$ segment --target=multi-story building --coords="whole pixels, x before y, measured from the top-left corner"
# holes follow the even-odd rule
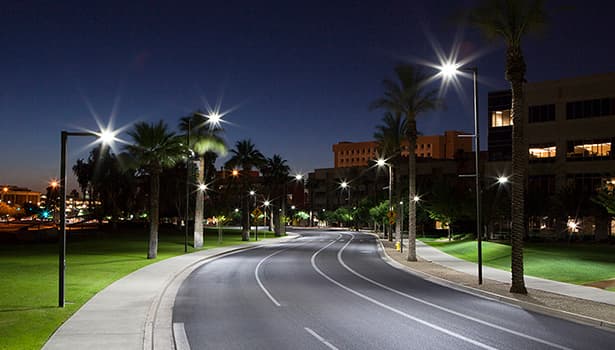
[[[39,205],[40,203],[41,193],[26,188],[22,188],[15,186],[4,185],[0,187],[0,200],[9,204],[15,205],[22,206],[27,203],[30,204]]]
[[[615,141],[615,72],[585,77],[530,83],[525,84],[525,110],[524,131],[529,154],[528,191],[527,197],[530,229],[536,233],[559,236],[569,233],[595,234],[599,239],[615,232],[615,222],[610,222],[606,213],[596,209],[590,198],[596,189],[615,180],[615,156],[612,146]],[[489,92],[488,103],[488,133],[489,161],[486,177],[510,173],[510,163],[512,147],[511,91]],[[553,216],[559,205],[561,214],[559,218]]]
[[[447,131],[442,135],[418,136],[417,141],[417,146],[415,152],[416,156],[421,158],[444,159],[454,159],[456,154],[460,152],[472,152],[472,142],[470,138],[462,138],[458,136],[466,133],[456,131]],[[333,145],[334,161],[334,167],[337,168],[368,166],[370,161],[378,158],[378,144],[375,140],[365,142],[341,142]],[[402,141],[402,155],[408,156],[408,141]]]

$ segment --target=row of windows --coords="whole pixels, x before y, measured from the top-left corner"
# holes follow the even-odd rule
[[[566,119],[575,119],[615,115],[615,98],[598,99],[570,102],[566,103]],[[555,104],[540,105],[530,106],[528,110],[528,123],[535,123],[551,121],[555,121]],[[491,112],[491,127],[500,127],[512,125],[513,123],[510,109],[504,109],[506,110],[494,111]]]
[[[546,105],[530,106],[528,112],[528,122],[531,123],[551,121],[555,120],[555,104],[548,104]]]
[[[570,102],[566,103],[566,119],[574,119],[614,115],[615,113],[615,98],[604,98],[602,99],[597,99],[580,101]]]
[[[355,151],[355,150],[340,151],[339,154],[342,155],[353,155],[356,153],[357,155],[360,154],[371,154],[371,153],[376,151],[376,149],[367,148],[367,149],[356,150],[356,152]]]
[[[608,139],[598,139],[596,140],[585,140],[567,141],[566,159],[570,160],[595,159],[608,159],[612,158],[612,142]],[[556,147],[554,143],[549,144],[540,144],[530,145],[529,150],[529,160],[545,160],[549,159],[553,160],[556,156]]]

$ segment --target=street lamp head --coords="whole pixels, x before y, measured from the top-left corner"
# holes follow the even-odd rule
[[[8,187],[4,187],[3,190],[3,192],[6,192],[4,193],[8,192],[9,188],[8,190]]]
[[[253,196],[257,193],[253,190],[250,190],[249,193],[250,196]]]
[[[53,188],[57,188],[59,186],[59,182],[57,180],[53,180],[50,182],[50,186]]]
[[[267,207],[270,205],[270,201],[268,200],[267,200],[263,202],[263,204],[266,208]]]
[[[500,176],[497,178],[497,182],[502,185],[508,183],[509,179],[507,176]]]
[[[343,187],[344,189],[348,187],[348,183],[346,181],[342,181],[340,185],[342,189]]]
[[[297,181],[301,181],[303,179],[303,175],[301,174],[297,174],[296,173],[295,178]]]
[[[414,203],[415,202],[419,202],[420,201],[420,197],[417,195],[416,194],[413,198]]]
[[[116,138],[115,137],[116,132],[113,131],[109,129],[104,129],[99,132],[100,133],[96,133],[98,136],[100,141],[105,145],[109,145],[114,142]]]
[[[439,67],[440,71],[440,74],[446,79],[450,79],[457,75],[459,72],[458,67],[459,69],[459,65],[455,63],[451,62],[446,62],[441,66]]]
[[[233,177],[237,177],[239,175],[239,171],[237,169],[233,169],[231,173]]]
[[[234,209],[235,213],[238,213],[240,211],[238,210],[240,209],[236,208]]]
[[[206,191],[208,189],[206,184],[199,184],[198,187],[198,189],[202,192]]]
[[[382,167],[382,166],[386,165],[386,163],[385,159],[381,158],[379,158],[376,163],[378,167]]]
[[[292,210],[295,210],[296,208],[295,204],[294,206],[293,204],[291,207]]]

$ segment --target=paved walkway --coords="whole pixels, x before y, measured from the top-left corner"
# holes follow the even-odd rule
[[[600,302],[612,305],[615,305],[615,292],[610,292],[597,288],[571,284],[529,276],[525,275],[525,279],[526,287],[577,298]],[[424,259],[470,275],[477,275],[477,264],[460,259],[447,254],[422,242],[417,240],[417,255]],[[511,274],[510,272],[489,267],[483,265],[483,278],[506,283],[510,283],[511,279]]]
[[[50,338],[42,350],[69,349],[106,350],[131,349],[173,349],[171,328],[171,312],[176,291],[181,283],[182,279],[205,259],[235,250],[251,249],[259,245],[277,243],[296,238],[290,232],[288,237],[273,239],[265,239],[236,246],[224,247],[204,250],[167,259],[147,266],[132,273],[113,283],[93,297],[59,328]]]

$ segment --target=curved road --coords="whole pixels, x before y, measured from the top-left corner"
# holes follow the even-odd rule
[[[380,258],[377,238],[367,234],[333,231],[299,231],[302,237],[293,241],[246,250],[210,261],[197,269],[184,281],[177,295],[173,312],[174,330],[179,349],[475,349],[615,349],[615,333],[527,311],[520,308],[438,285],[391,266]]]

